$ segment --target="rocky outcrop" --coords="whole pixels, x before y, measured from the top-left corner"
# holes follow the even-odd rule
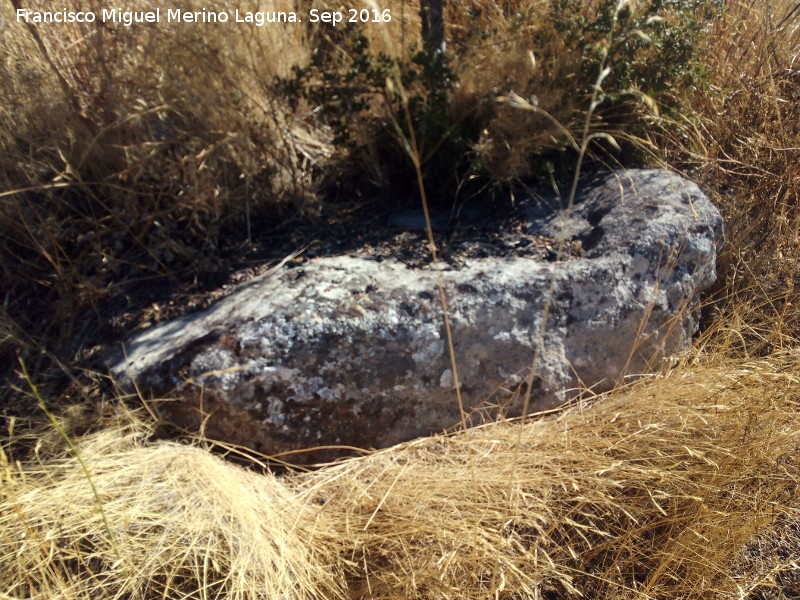
[[[583,245],[583,257],[559,262],[544,262],[511,255],[466,261],[459,267],[411,269],[400,262],[343,256],[318,258],[247,284],[206,311],[158,325],[127,340],[123,351],[108,360],[111,374],[123,384],[135,381],[140,389],[176,398],[161,407],[168,418],[196,428],[205,417],[205,434],[270,453],[321,445],[385,446],[451,426],[460,420],[438,289],[440,281],[447,294],[461,387],[467,410],[482,409],[489,413],[517,414],[521,405],[519,390],[536,356],[532,409],[549,408],[565,400],[576,386],[607,388],[624,377],[650,370],[663,358],[687,349],[698,326],[699,294],[715,281],[715,258],[722,232],[721,216],[695,184],[661,170],[627,170],[595,180],[583,188],[572,211],[543,211],[541,202],[530,201],[531,230]],[[313,458],[330,458],[334,451]]]

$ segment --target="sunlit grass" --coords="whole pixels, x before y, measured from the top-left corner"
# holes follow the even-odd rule
[[[674,368],[604,397],[531,422],[496,424],[446,437],[419,440],[308,474],[276,476],[245,471],[202,448],[156,441],[151,424],[123,411],[104,415],[88,436],[62,416],[69,447],[53,429],[7,419],[0,449],[0,598],[242,598],[574,598],[789,598],[800,549],[797,520],[800,301],[797,292],[800,245],[800,28],[792,2],[731,2],[699,42],[698,55],[707,79],[676,85],[655,100],[643,89],[631,89],[630,113],[594,117],[587,107],[594,94],[572,88],[579,60],[557,37],[544,2],[482,3],[469,19],[462,3],[448,3],[450,45],[459,82],[450,100],[457,121],[490,103],[497,115],[469,151],[497,183],[538,175],[536,158],[599,132],[702,183],[726,217],[726,243],[718,263],[719,283],[704,312],[702,333],[690,355]],[[131,281],[189,281],[219,264],[220,255],[295,214],[319,210],[325,185],[348,169],[329,127],[301,102],[294,112],[272,84],[322,46],[348,64],[343,34],[327,29],[236,29],[140,28],[133,33],[68,27],[55,32],[14,23],[9,2],[0,6],[4,29],[0,42],[0,235],[2,290],[0,353],[7,366],[4,394],[19,403],[35,401],[16,369],[18,351],[49,403],[96,402],[98,392],[74,373],[67,386],[56,374],[71,368],[104,317],[103,302],[125,302]],[[392,24],[364,28],[373,51],[407,59],[419,28],[416,8],[391,0]],[[592,145],[594,159],[625,162],[612,146]],[[375,100],[369,115],[392,122],[391,104]],[[362,171],[380,175],[378,159]]]

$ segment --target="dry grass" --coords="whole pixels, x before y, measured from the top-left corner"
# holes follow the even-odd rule
[[[756,579],[739,560],[744,545],[772,524],[778,515],[797,508],[798,463],[797,364],[795,356],[758,363],[681,369],[585,408],[572,408],[560,416],[525,425],[497,424],[450,437],[419,440],[301,478],[310,494],[327,498],[326,511],[338,526],[337,537],[353,566],[350,572],[356,598],[690,598],[732,595]]]
[[[797,20],[797,2],[753,2],[733,2],[725,19],[715,22],[700,51],[712,86],[707,90],[679,90],[679,103],[683,115],[665,124],[668,135],[657,138],[669,163],[681,165],[709,191],[725,216],[727,245],[718,265],[721,277],[710,325],[702,342],[711,341],[714,349],[726,348],[744,356],[795,346],[800,339],[800,303],[797,298],[800,270],[800,69],[800,27]]]
[[[724,18],[714,22],[700,49],[710,88],[673,87],[664,117],[633,104],[613,125],[635,124],[636,129],[604,129],[612,120],[592,122],[592,130],[642,138],[643,147],[702,182],[725,213],[727,246],[719,265],[722,280],[708,310],[695,357],[669,372],[536,422],[497,424],[454,435],[413,442],[311,473],[276,477],[248,472],[200,448],[153,441],[142,424],[109,425],[98,433],[76,438],[91,478],[51,432],[24,439],[11,432],[3,436],[0,470],[0,599],[163,598],[565,599],[570,598],[790,598],[795,593],[800,552],[798,482],[800,300],[797,296],[800,218],[800,29],[793,1],[730,2]],[[40,382],[48,361],[68,365],[109,315],[100,308],[104,301],[130,308],[136,282],[187,281],[219,264],[220,251],[246,241],[248,226],[269,228],[284,205],[308,210],[334,158],[330,131],[302,111],[292,115],[268,83],[320,44],[335,49],[341,40],[326,30],[295,32],[243,28],[222,40],[194,29],[138,29],[137,37],[67,27],[58,37],[39,29],[40,41],[9,19],[9,4],[3,4],[0,73],[0,243],[3,295],[0,323],[0,355],[11,366],[15,349],[42,362],[33,377]],[[462,81],[452,98],[457,121],[471,118],[480,99],[513,91],[550,114],[497,105],[497,116],[472,149],[497,180],[511,179],[531,168],[530,152],[564,146],[563,130],[579,129],[586,96],[570,93],[578,58],[558,41],[541,3],[486,3],[475,18],[448,2],[455,70]],[[396,0],[384,4],[398,16],[388,28],[366,30],[374,49],[396,53],[419,28],[415,11]]]
[[[273,477],[257,475],[231,465],[201,448],[167,443],[145,444],[146,432],[140,422],[126,427],[110,427],[80,440],[79,454],[92,475],[89,481],[74,455],[53,456],[24,467],[3,462],[0,520],[0,594],[2,598],[119,598],[246,599],[250,598],[333,599],[343,596],[338,564],[331,563],[331,528],[325,517],[301,502]]]
[[[0,72],[5,83],[0,90],[0,224],[4,300],[0,320],[0,353],[12,364],[15,346],[28,358],[49,351],[70,363],[87,341],[109,333],[109,323],[126,311],[141,309],[141,290],[150,295],[162,285],[197,289],[197,279],[227,267],[226,254],[247,249],[258,229],[271,229],[311,196],[309,157],[319,151],[314,142],[305,142],[302,124],[290,124],[269,90],[273,77],[304,57],[303,36],[280,36],[274,28],[262,28],[256,38],[251,29],[232,24],[211,34],[202,26],[130,27],[69,24],[55,27],[17,23],[9,2],[0,6],[4,30],[0,43]],[[100,10],[104,4],[68,2],[59,6]],[[139,1],[126,4],[127,9],[150,9],[151,3]],[[49,2],[27,2],[25,7],[53,9]],[[219,8],[223,3],[204,3],[208,9]]]
[[[499,423],[445,437],[418,440],[307,474],[288,475],[282,480],[243,471],[202,449],[146,440],[140,428],[110,428],[81,440],[79,448],[102,506],[101,512],[85,475],[73,457],[41,455],[27,464],[4,464],[0,509],[0,588],[9,598],[404,598],[474,599],[505,598],[760,598],[800,556],[795,523],[798,517],[800,365],[795,354],[754,362],[683,367],[588,405],[528,424]]]

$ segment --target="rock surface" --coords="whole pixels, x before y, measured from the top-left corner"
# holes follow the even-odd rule
[[[444,266],[413,269],[394,259],[378,261],[348,256],[318,258],[249,283],[205,311],[158,325],[128,339],[122,352],[108,358],[110,372],[119,382],[177,399],[160,406],[166,417],[188,428],[198,428],[206,415],[205,434],[271,454],[319,445],[383,447],[454,425],[460,420],[437,282],[446,289],[462,392],[467,410],[485,409],[481,414],[518,414],[521,408],[520,384],[527,378],[535,350],[537,357],[532,409],[547,409],[569,398],[570,389],[582,385],[606,389],[625,376],[645,372],[661,359],[687,349],[698,326],[699,294],[715,281],[715,257],[722,234],[722,217],[696,185],[663,170],[626,170],[597,179],[581,189],[573,211],[544,211],[541,203],[530,201],[531,230],[582,245],[582,257],[555,263],[508,255],[467,261],[458,268]],[[343,454],[341,449],[310,455],[316,460]]]

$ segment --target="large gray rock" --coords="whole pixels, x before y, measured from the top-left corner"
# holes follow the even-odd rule
[[[528,375],[534,353],[538,349],[532,409],[549,408],[565,400],[579,384],[605,390],[625,377],[653,369],[661,358],[686,350],[698,326],[699,294],[715,281],[715,258],[722,232],[722,217],[695,184],[661,170],[627,170],[597,180],[581,192],[572,212],[553,212],[530,225],[546,234],[582,240],[585,257],[561,262],[541,262],[513,256],[478,259],[458,269],[413,270],[394,260],[380,262],[346,256],[319,258],[242,287],[207,310],[156,326],[129,339],[122,353],[110,359],[110,373],[124,384],[135,380],[140,389],[177,398],[162,406],[167,417],[189,427],[198,427],[206,414],[205,434],[270,453],[320,445],[386,446],[451,426],[460,420],[437,285],[439,280],[446,289],[462,391],[468,411],[493,406],[489,413],[515,414],[521,407],[520,385]],[[336,450],[313,458],[330,458]]]

